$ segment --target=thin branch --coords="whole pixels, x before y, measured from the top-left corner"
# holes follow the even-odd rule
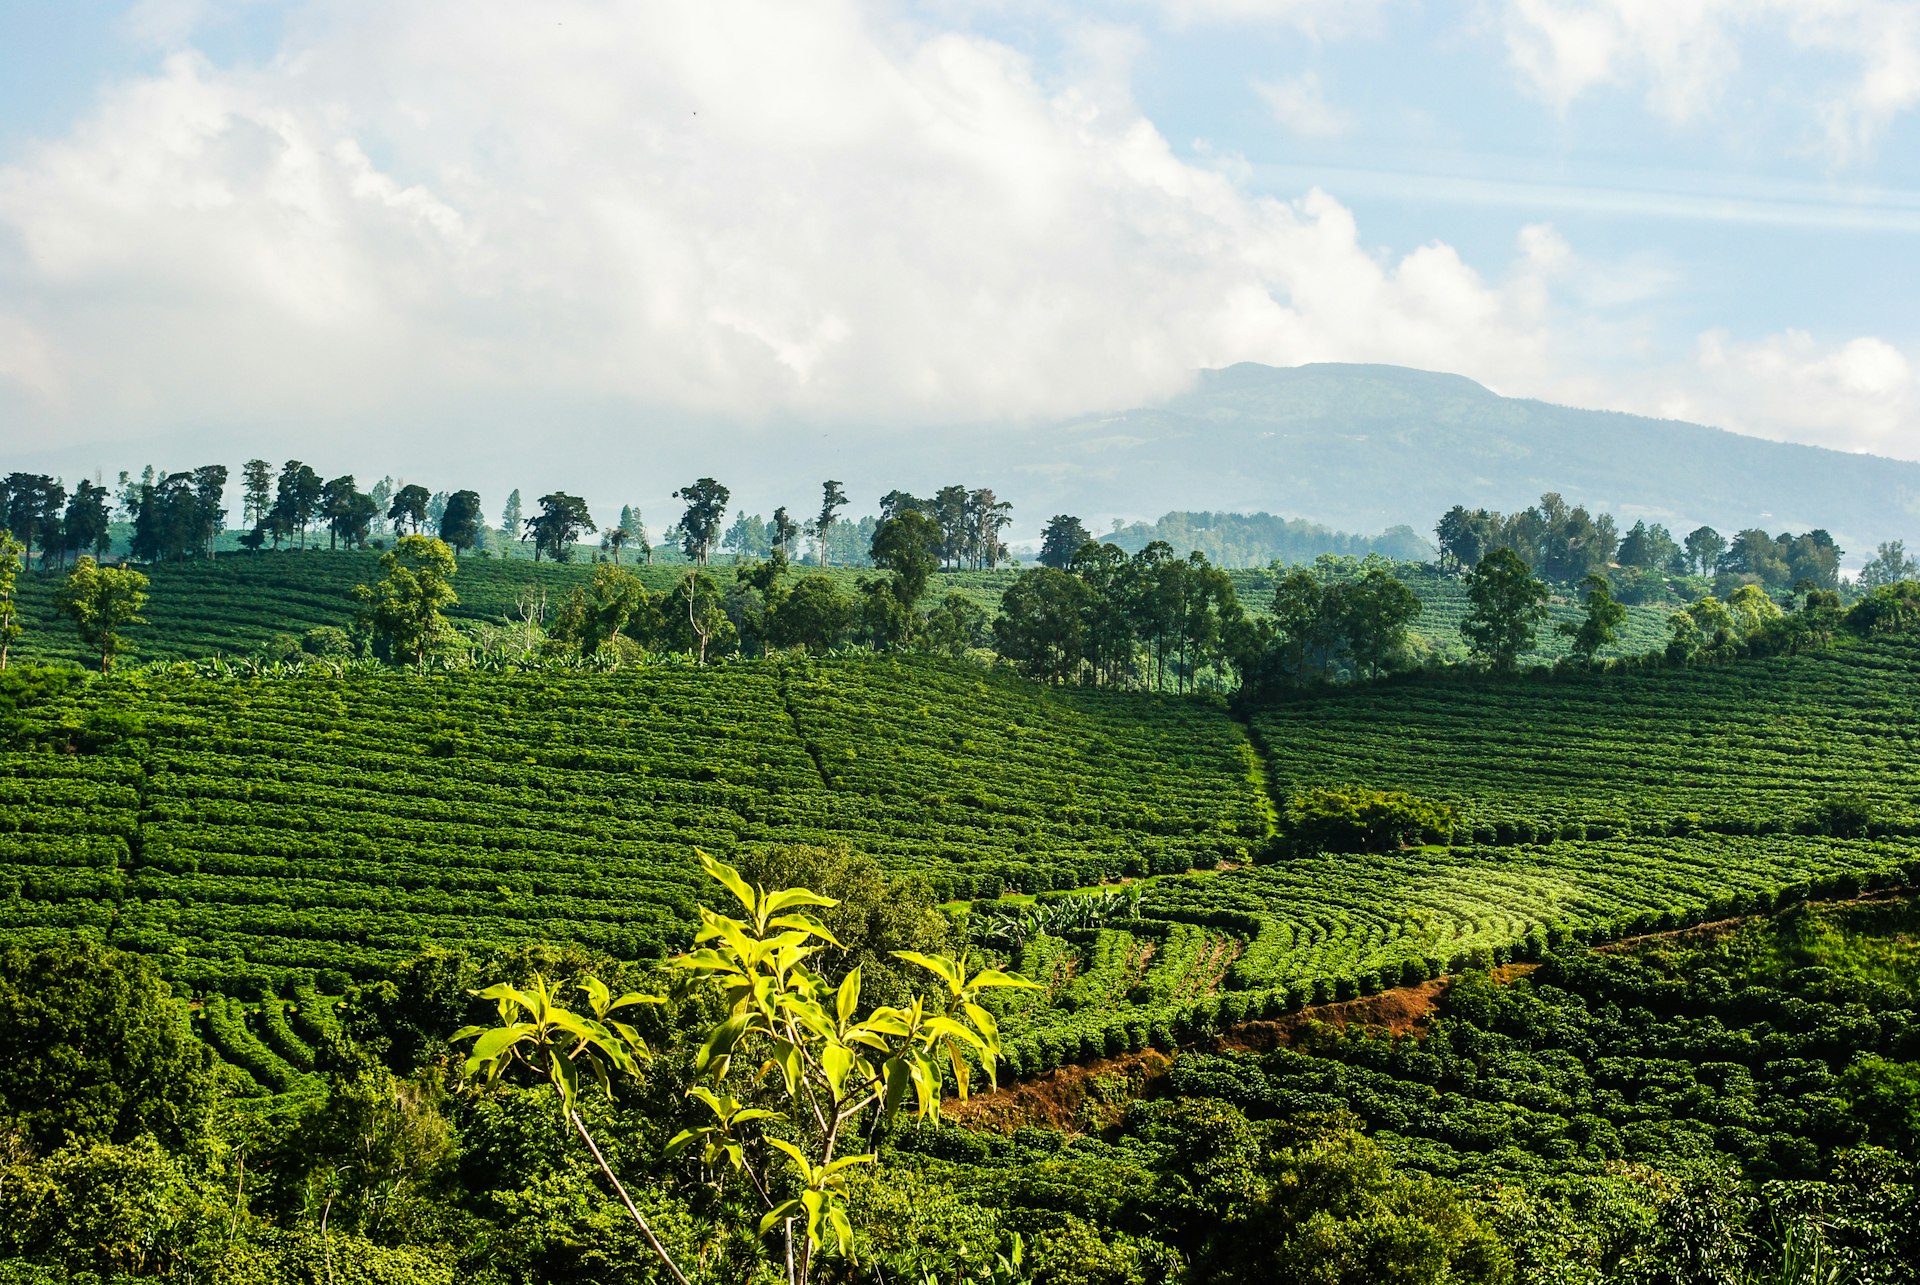
[[[652,1249],[680,1285],[690,1285],[689,1281],[670,1257],[624,1188],[608,1165],[577,1111],[569,1109],[568,1114],[574,1127],[593,1155],[600,1168],[639,1227]]]

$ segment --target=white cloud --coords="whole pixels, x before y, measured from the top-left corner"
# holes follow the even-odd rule
[[[1176,26],[1265,24],[1291,26],[1315,38],[1336,38],[1377,31],[1387,0],[1151,0],[1161,11],[1165,18]]]
[[[1894,118],[1920,104],[1920,7],[1911,0],[1504,0],[1502,26],[1509,58],[1525,84],[1539,97],[1562,110],[1584,95],[1606,87],[1643,93],[1650,108],[1676,123],[1691,123],[1722,109],[1735,85],[1743,86],[1740,103],[1784,98],[1818,123],[1820,148],[1833,164],[1847,164],[1872,148]],[[1758,52],[1763,41],[1783,41],[1804,55],[1789,66]],[[1840,74],[1822,74],[1829,58],[1840,64]]]
[[[57,405],[46,375],[5,371],[42,432],[138,432],[140,424],[409,418],[447,399],[621,403],[735,417],[791,416],[882,425],[1051,415],[1142,401],[1177,389],[1195,368],[1236,361],[1385,360],[1465,372],[1512,385],[1548,359],[1550,294],[1538,255],[1520,251],[1510,278],[1488,280],[1439,243],[1394,260],[1364,246],[1349,210],[1318,190],[1294,202],[1252,197],[1229,177],[1178,158],[1110,71],[1046,88],[1010,48],[970,36],[901,33],[848,0],[723,0],[686,8],[571,0],[540,6],[431,0],[397,7],[368,1],[295,13],[293,42],[265,67],[229,70],[183,52],[158,75],[113,87],[94,116],[0,172],[0,288],[43,346],[33,370],[65,372]]]
[[[1915,429],[1920,427],[1920,375],[1915,359],[1882,338],[1865,336],[1838,343],[1824,343],[1798,329],[1749,341],[1736,340],[1722,329],[1700,335],[1691,365],[1666,377],[1667,389],[1654,395],[1646,408],[1654,414],[1712,424],[1779,440],[1816,440],[1838,447],[1913,458],[1916,453]]]
[[[1335,138],[1350,132],[1355,124],[1352,114],[1333,105],[1327,98],[1318,73],[1310,71],[1285,80],[1256,82],[1254,88],[1282,127],[1301,137],[1317,139]]]

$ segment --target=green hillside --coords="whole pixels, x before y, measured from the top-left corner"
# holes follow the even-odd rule
[[[356,609],[351,589],[379,578],[377,553],[314,551],[240,555],[144,567],[151,582],[146,624],[127,631],[130,650],[123,663],[248,655],[280,635],[298,636],[318,626],[351,627]],[[460,600],[449,615],[468,629],[518,620],[526,604],[544,602],[549,613],[592,575],[592,563],[559,564],[471,557],[461,560],[454,584]],[[28,572],[19,577],[23,635],[14,652],[27,660],[87,662],[68,623],[53,610],[60,573]],[[1459,579],[1406,563],[1398,570],[1424,603],[1414,631],[1442,656],[1458,658],[1466,654],[1458,626],[1467,606]],[[930,598],[958,591],[992,613],[1015,570],[942,572],[931,582]],[[1621,641],[1602,655],[1621,655],[1658,649],[1665,643],[1669,607],[1633,605]],[[1548,661],[1567,654],[1567,640],[1553,631],[1558,622],[1579,619],[1579,605],[1556,597],[1531,659]],[[1261,568],[1231,572],[1243,608],[1258,615],[1270,606],[1276,575]],[[652,592],[670,588],[685,572],[684,566],[633,567]],[[848,594],[874,572],[834,567],[827,571]],[[712,572],[723,584],[731,582],[732,567],[716,566]],[[797,568],[796,574],[819,574],[815,568]]]
[[[1920,650],[1907,643],[1886,643],[1709,668],[1557,676],[1553,681],[1494,682],[1468,676],[1367,688],[1277,704],[1252,720],[1282,790],[1351,782],[1414,792],[1458,803],[1477,837],[1488,842],[1639,833],[1763,833],[1815,824],[1819,810],[1852,800],[1868,809],[1860,827],[1909,833],[1920,829],[1920,773],[1913,769],[1914,740],[1920,733]]]
[[[28,712],[5,762],[0,879],[8,938],[43,942],[75,930],[154,957],[183,984],[243,994],[320,979],[335,989],[431,947],[567,940],[633,959],[682,947],[699,885],[691,854],[794,844],[844,845],[960,899],[1067,890],[1153,875],[1138,904],[1027,937],[1015,962],[1059,984],[1003,1014],[1015,1064],[1030,1069],[1529,952],[1570,936],[1611,937],[1774,904],[1781,897],[1917,874],[1920,779],[1904,767],[1909,706],[1920,698],[1920,651],[1905,643],[1720,668],[1498,684],[1427,680],[1280,704],[1253,718],[1263,763],[1239,721],[1203,702],[1039,686],[960,663],[875,659],[578,673],[306,676],[245,681],[156,674],[97,681]],[[1461,846],[1367,856],[1275,857],[1265,779],[1285,793],[1313,783],[1403,787],[1459,801],[1470,828]],[[1822,809],[1839,788],[1869,797],[1871,824],[1825,835]]]
[[[929,661],[659,668],[604,674],[303,677],[249,682],[162,677],[96,682],[78,696],[36,708],[19,737],[39,748],[6,756],[3,882],[11,937],[40,940],[75,927],[167,960],[173,973],[202,986],[374,971],[436,944],[572,939],[632,959],[684,946],[699,877],[694,848],[729,858],[745,845],[830,843],[855,847],[894,869],[927,875],[940,896],[992,896],[1244,860],[1267,839],[1244,730],[1218,713],[1170,698],[1042,693],[1023,682]]]

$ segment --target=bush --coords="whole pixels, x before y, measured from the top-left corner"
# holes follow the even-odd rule
[[[1351,786],[1313,789],[1294,795],[1288,802],[1283,826],[1296,851],[1303,853],[1332,852],[1386,852],[1417,843],[1450,842],[1460,820],[1453,806],[1401,792],[1387,792]]]
[[[352,639],[344,629],[334,626],[321,626],[307,630],[300,639],[299,648],[305,654],[325,659],[343,660],[353,658],[355,651]]]

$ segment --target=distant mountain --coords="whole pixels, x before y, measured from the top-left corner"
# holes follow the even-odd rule
[[[1181,509],[1281,513],[1348,531],[1378,531],[1403,523],[1427,536],[1441,513],[1456,503],[1507,510],[1531,504],[1546,490],[1621,518],[1623,528],[1638,518],[1665,523],[1678,535],[1704,522],[1726,532],[1756,526],[1772,531],[1828,528],[1856,562],[1880,540],[1920,535],[1920,464],[1769,441],[1693,424],[1502,397],[1465,377],[1388,366],[1331,364],[1278,368],[1246,363],[1202,374],[1194,390],[1163,405],[1092,416],[1004,436],[1003,493],[1018,499],[1024,516],[1071,511],[1095,523],[1114,516],[1137,518]]]

